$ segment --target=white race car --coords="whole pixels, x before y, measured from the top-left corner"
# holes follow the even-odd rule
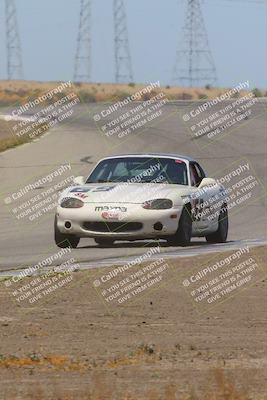
[[[94,238],[96,243],[103,246],[110,246],[117,240],[164,239],[171,245],[188,245],[192,237],[206,237],[207,242],[226,242],[228,232],[227,193],[223,186],[214,179],[206,177],[205,173],[199,163],[188,157],[177,155],[161,154],[135,154],[114,156],[103,159],[97,164],[87,179],[80,176],[74,179],[74,185],[64,190],[60,196],[55,218],[55,241],[57,246],[76,248],[81,237]]]

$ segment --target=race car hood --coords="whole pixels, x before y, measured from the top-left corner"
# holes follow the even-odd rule
[[[187,196],[192,188],[182,185],[146,183],[104,183],[102,184],[86,184],[82,186],[75,186],[67,188],[60,196],[59,201],[63,198],[70,197],[78,198],[85,203],[114,203],[141,204],[145,201],[162,198],[167,198],[172,200],[174,204],[181,205],[182,203],[182,196]]]

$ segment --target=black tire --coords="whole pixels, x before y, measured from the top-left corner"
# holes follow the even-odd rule
[[[113,245],[114,244],[114,240],[109,238],[96,238],[94,239],[97,244],[104,247],[108,247]]]
[[[192,233],[192,222],[191,207],[189,206],[185,206],[182,211],[179,222],[178,228],[175,234],[167,239],[167,243],[172,246],[187,246],[190,244]]]
[[[80,239],[80,238],[70,234],[64,234],[59,231],[57,225],[57,219],[55,216],[54,225],[54,238],[56,245],[60,248],[75,248],[78,246]]]
[[[220,210],[219,221],[218,219],[219,225],[217,231],[214,233],[206,236],[206,239],[208,243],[225,243],[227,239],[229,226],[228,215],[227,205],[225,203]]]

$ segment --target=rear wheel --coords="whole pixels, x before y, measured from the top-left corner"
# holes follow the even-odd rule
[[[54,224],[54,239],[57,246],[61,248],[75,248],[78,246],[80,239],[80,238],[70,234],[64,234],[60,232],[57,226],[57,217],[55,217]]]
[[[191,208],[189,205],[184,207],[182,213],[180,217],[179,224],[178,228],[175,234],[167,239],[167,243],[172,246],[187,246],[190,244],[192,233],[192,223]]]
[[[228,214],[227,205],[225,204],[221,207],[219,219],[218,222],[219,223],[217,231],[214,233],[206,236],[206,239],[208,243],[222,243],[226,242],[228,233],[229,222],[228,221]]]
[[[101,246],[112,246],[114,244],[114,240],[113,239],[105,238],[95,238],[95,240],[94,238],[95,242]]]

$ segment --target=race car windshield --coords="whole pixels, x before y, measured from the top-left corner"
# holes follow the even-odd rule
[[[185,161],[165,158],[152,158],[131,157],[127,158],[117,158],[104,160],[98,164],[86,181],[88,183],[124,182],[131,183],[162,183],[188,185],[187,168]]]

